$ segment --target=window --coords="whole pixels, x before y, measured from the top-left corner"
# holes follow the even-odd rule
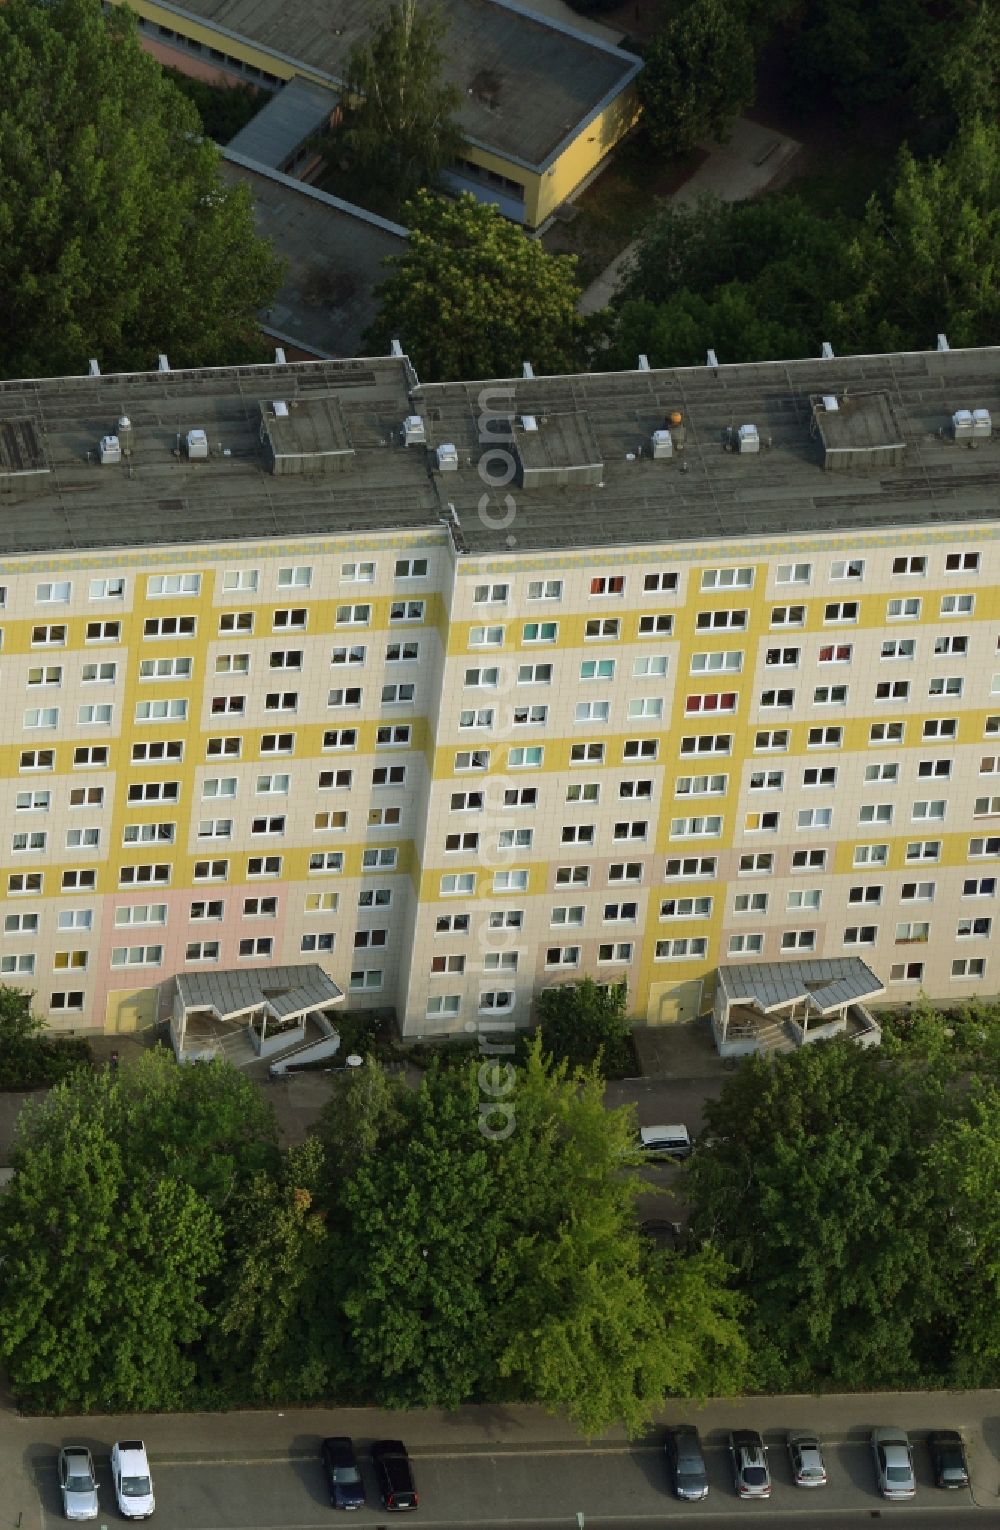
[[[849,889],[848,904],[881,904],[883,892],[882,884],[863,884],[854,886]]]
[[[257,592],[259,585],[259,572],[255,569],[245,569],[243,570],[228,570],[223,572],[222,581],[222,589],[223,593],[242,592]]]
[[[218,941],[213,940],[189,942],[185,949],[185,960],[189,962],[206,961],[218,961],[220,953],[220,945]]]
[[[512,711],[512,723],[517,726],[546,724],[549,708],[545,705],[517,706]]]
[[[443,874],[440,884],[440,896],[469,895],[474,894],[476,887],[476,877],[474,872]]]
[[[902,659],[909,660],[915,657],[916,644],[915,639],[887,639],[882,642],[881,649],[881,659],[886,660]]]
[[[803,772],[803,786],[808,788],[836,786],[837,778],[837,767],[808,767]]]
[[[824,622],[829,624],[834,623],[852,623],[857,622],[859,613],[859,605],[857,601],[828,602],[824,609]]]
[[[278,855],[267,855],[263,856],[249,856],[247,863],[247,876],[253,878],[267,878],[280,876],[282,868],[282,857]]]
[[[625,593],[626,582],[624,576],[596,576],[591,578],[590,587],[590,593],[591,597],[608,596],[621,596]]]
[[[777,584],[808,584],[811,579],[811,564],[807,562],[796,563],[778,564],[774,579]]]
[[[559,579],[529,581],[527,589],[527,599],[532,600],[560,600],[563,592],[563,581]]]
[[[580,666],[580,681],[596,680],[613,680],[617,662],[613,659],[583,661]]]
[[[479,836],[477,832],[459,832],[446,835],[444,848],[446,853],[472,852],[478,850],[479,842]]]
[[[643,656],[634,660],[633,667],[633,678],[661,678],[666,676],[668,668],[668,660],[666,655]]]
[[[863,580],[865,568],[865,559],[852,559],[832,562],[830,573],[831,580]]]
[[[728,776],[724,774],[704,775],[678,777],[675,788],[675,795],[725,795],[728,787]],[[622,782],[619,795],[624,796],[642,795],[652,797],[652,782],[642,782],[634,783]],[[634,785],[650,789],[641,793],[625,792],[624,787]]]
[[[617,964],[631,962],[633,953],[633,942],[614,942],[598,944],[598,961],[602,963],[613,963]]]
[[[763,708],[788,709],[794,705],[795,692],[793,688],[782,688],[780,689],[765,689],[761,694],[759,705]]]
[[[72,593],[72,585],[70,581],[60,581],[36,584],[35,597],[36,603],[69,603]]]
[[[38,871],[28,873],[13,873],[8,876],[7,891],[12,896],[41,894],[43,890],[43,874]],[[67,878],[75,875],[95,877],[95,872],[85,873],[63,873],[63,887],[65,891],[73,884],[67,883]],[[86,885],[93,887],[93,881]]]
[[[997,888],[997,877],[983,877],[963,880],[962,896],[985,897],[995,897]]]
[[[946,814],[947,802],[941,798],[932,800],[920,800],[913,803],[911,816],[913,821],[930,820],[943,821]]]
[[[4,935],[20,935],[37,934],[39,927],[39,915],[35,913],[26,913],[22,914],[6,914],[4,920]]]
[[[690,670],[691,674],[727,672],[741,672],[743,665],[743,650],[722,650],[724,651],[697,652],[692,655]]]
[[[324,750],[334,750],[338,749],[353,750],[357,745],[357,730],[353,728],[336,728],[324,731],[322,746]],[[294,748],[294,734],[271,734],[262,736],[261,753],[292,753]],[[288,741],[287,746],[283,746],[284,740]]]
[[[589,618],[585,623],[584,634],[585,640],[603,639],[608,640],[617,640],[620,635],[620,619],[616,617]]]
[[[940,859],[941,842],[937,840],[911,842],[906,845],[905,858],[907,862],[916,862],[921,861],[936,862]]]
[[[670,571],[661,571],[652,573],[645,573],[643,580],[643,589],[645,593],[658,592],[664,592],[671,593],[677,591],[679,580],[678,572]]]
[[[195,881],[224,881],[228,879],[229,862],[225,859],[195,861],[193,875]]]
[[[269,959],[273,951],[273,938],[269,936],[244,937],[238,943],[238,958],[243,959]]]
[[[935,655],[967,656],[968,651],[968,637],[964,635],[946,635],[935,638],[933,651]]]
[[[926,740],[936,738],[947,738],[952,739],[956,738],[958,729],[958,721],[954,718],[946,718],[942,719],[928,719],[923,722],[922,738]]]
[[[774,647],[766,650],[765,655],[765,665],[769,667],[797,667],[801,650],[797,647]]]
[[[590,867],[585,865],[557,868],[555,883],[556,887],[567,886],[589,886],[590,874]]]
[[[685,711],[688,715],[713,712],[730,713],[736,712],[738,701],[737,693],[731,692],[693,694],[686,696]],[[634,716],[630,705],[630,716]]]
[[[987,816],[1000,816],[1000,795],[978,797],[974,798],[974,816],[978,817]]]
[[[640,615],[637,629],[639,637],[650,636],[668,636],[673,633],[674,617],[668,613]]]
[[[543,746],[512,747],[508,752],[507,762],[509,768],[536,768],[542,766],[544,753]]]
[[[865,767],[864,778],[865,783],[880,782],[889,782],[894,783],[898,781],[899,773],[899,765],[894,762],[871,764]]]
[[[112,948],[111,957],[111,967],[131,967],[158,966],[162,962],[163,948],[158,945],[142,945],[138,946]]]
[[[848,946],[856,945],[869,946],[877,944],[878,932],[878,926],[853,926],[845,928],[843,935],[843,945]]]
[[[930,923],[924,921],[909,921],[896,924],[894,944],[925,943],[929,940]]]
[[[27,687],[32,688],[51,686],[58,686],[62,684],[63,670],[61,665],[53,666],[40,666],[29,668],[27,678]]]
[[[697,856],[693,857],[670,857],[665,863],[665,877],[669,879],[714,879],[717,872],[717,859],[713,856]],[[641,881],[641,864],[633,863],[636,868],[636,876],[630,880]],[[626,880],[626,877],[609,877],[609,881]]]
[[[124,577],[106,577],[93,579],[89,582],[89,600],[121,599],[125,597],[126,585]]]
[[[402,663],[415,662],[419,661],[420,647],[419,640],[388,643],[386,650],[386,663]]]
[[[55,765],[55,751],[50,749],[21,751],[19,758],[19,771],[32,771],[53,770]]]
[[[196,595],[200,593],[201,579],[200,574],[151,575],[147,582],[147,597],[167,597],[179,595]]]
[[[367,871],[378,869],[395,869],[398,858],[398,850],[394,847],[384,847],[386,848],[364,850],[362,860],[362,870]]]
[[[494,722],[494,708],[464,709],[459,714],[458,725],[460,729],[470,729],[477,728],[492,729]]]
[[[577,946],[571,946],[561,947],[557,946],[546,948],[545,964],[546,968],[563,967],[575,967],[579,965],[581,948]]]
[[[758,730],[754,737],[754,752],[785,752],[789,746],[790,734],[788,729]]]
[[[731,610],[721,609],[717,610],[698,612],[696,618],[696,627],[698,631],[711,630],[745,630],[748,624],[748,611],[744,609]]]
[[[986,964],[986,958],[964,958],[953,960],[951,966],[951,978],[973,978],[980,979],[985,976]]]
[[[855,846],[853,858],[853,866],[874,865],[886,865],[888,861],[889,847],[885,844],[869,844]]]
[[[886,681],[877,683],[875,691],[875,700],[908,700],[910,692],[910,685],[909,681],[902,680],[891,682]]]
[[[142,680],[178,678],[189,679],[192,674],[193,660],[189,657],[177,657],[175,658],[145,659],[140,662],[139,673]],[[94,664],[84,668],[95,671],[94,678],[114,679],[115,664]],[[110,674],[100,672],[110,670]],[[85,678],[90,678],[85,672]]]
[[[312,568],[307,566],[279,568],[276,582],[278,589],[291,588],[310,588],[312,580]]]
[[[738,893],[734,898],[733,910],[734,914],[749,914],[766,913],[769,899],[768,893],[764,892]],[[663,909],[661,904],[661,917]]]
[[[796,826],[797,830],[825,830],[831,826],[833,817],[833,807],[828,807],[800,809],[797,814]]]
[[[474,626],[469,629],[469,647],[476,647],[501,646],[504,640],[505,628],[501,626]]]
[[[500,603],[506,603],[509,596],[509,585],[505,583],[488,583],[474,586],[473,599],[473,604]]]
[[[197,622],[194,616],[149,618],[144,621],[143,633],[145,637],[152,639],[181,636],[186,637],[195,635]],[[119,641],[120,622],[104,622],[102,623],[89,623],[87,627],[87,641]]]
[[[65,844],[67,850],[74,850],[94,848],[99,848],[101,830],[97,827],[83,827],[67,830]]]
[[[308,612],[306,608],[281,608],[274,611],[272,619],[272,631],[304,631],[308,624]],[[367,625],[371,607],[365,605],[337,607],[336,618],[336,625]]]
[[[810,951],[815,949],[816,939],[816,932],[812,930],[792,930],[781,933],[780,951]]]
[[[283,815],[268,815],[251,818],[251,835],[271,835],[284,833],[286,820]],[[346,813],[329,815],[331,819],[330,827],[346,827]],[[314,822],[314,827],[322,827],[319,823]],[[343,825],[338,821],[341,817],[344,821]]]
[[[118,907],[115,912],[115,927],[122,927],[148,925],[165,926],[167,922],[167,905],[163,903],[154,903]]]
[[[393,895],[391,889],[375,887],[361,890],[358,895],[357,903],[358,909],[373,908],[391,907]],[[468,916],[460,915],[449,916],[453,919],[455,930],[461,929],[461,920],[466,920],[465,926],[467,930]],[[336,899],[338,895],[324,894],[316,896]],[[336,909],[336,901],[330,906]]]
[[[375,563],[370,561],[350,562],[341,565],[340,577],[342,581],[350,582],[371,583],[375,580],[376,567]],[[279,586],[281,581],[279,572]]]
[[[287,795],[289,790],[290,778],[287,774],[264,774],[256,777],[255,791],[256,795]],[[235,787],[235,778],[232,779]]]
[[[338,646],[332,650],[331,659],[331,666],[364,665],[367,651],[365,645]],[[276,653],[271,656],[271,667],[283,667],[275,662],[280,655]],[[301,659],[301,650],[296,652]],[[301,665],[295,665],[296,669]]]
[[[222,900],[199,901],[191,902],[189,918],[193,921],[220,921],[224,918],[225,905]]]
[[[570,926],[579,927],[584,924],[585,916],[585,909],[583,905],[576,905],[572,906],[559,906],[552,908],[550,916],[550,925],[555,926]]]
[[[719,589],[742,588],[752,588],[754,573],[753,567],[704,569],[701,576],[701,587],[703,591]]]
[[[356,708],[362,706],[362,687],[339,687],[330,690],[328,694],[328,706],[332,708]],[[297,703],[297,692],[271,693],[266,700],[266,709],[271,710],[294,710]]]
[[[797,872],[813,870],[824,870],[827,862],[827,851],[823,849],[794,850],[792,858],[792,871]]]
[[[424,558],[405,558],[395,560],[394,571],[394,577],[398,579],[423,578],[427,576],[428,570],[428,560]]]
[[[84,1007],[84,991],[58,991],[50,993],[49,1007],[53,1011],[82,1011]]]
[[[454,767],[455,771],[476,770],[488,770],[490,761],[490,750],[463,750],[455,753]]]
[[[682,737],[680,755],[693,754],[730,754],[732,746],[732,734],[706,734],[692,737]],[[636,757],[628,752],[630,741],[626,741],[625,758]],[[655,758],[655,752],[647,757]]]
[[[47,811],[51,804],[51,793],[47,790],[29,791],[17,792],[15,800],[15,807],[17,811]]]
[[[58,726],[59,718],[59,707],[51,708],[34,708],[26,709],[23,715],[23,728],[54,728]]]
[[[889,804],[865,804],[860,807],[858,820],[859,824],[891,824],[893,817],[893,806]]]
[[[670,825],[670,838],[693,837],[717,837],[722,832],[722,818],[718,815],[700,815],[686,818],[683,817],[672,819]]]
[[[920,597],[891,598],[887,605],[887,620],[914,620],[919,619],[922,601]]]
[[[464,974],[466,959],[464,955],[442,955],[432,957],[430,968],[430,976],[445,974]]]
[[[171,877],[171,866],[162,864],[151,864],[126,865],[119,868],[119,886],[144,885],[168,885]]]
[[[891,570],[893,575],[922,576],[926,574],[927,559],[923,556],[898,556],[893,559]]]
[[[15,833],[12,838],[12,853],[39,852],[45,850],[47,842],[47,831],[36,830]]]
[[[703,937],[682,937],[670,940],[660,940],[656,942],[654,950],[654,960],[686,960],[704,958],[707,953],[707,940]]]
[[[274,650],[269,657],[269,669],[302,670],[303,650]],[[339,651],[347,654],[347,649]],[[360,653],[364,653],[363,647]],[[334,649],[334,655],[338,652]],[[334,658],[331,662],[337,662]]]
[[[31,646],[64,646],[66,642],[67,627],[61,623],[53,625],[37,625],[32,628],[31,639]],[[114,622],[113,626],[117,629],[120,624]],[[96,626],[105,624],[90,624]]]
[[[813,705],[846,705],[848,698],[848,685],[823,685],[815,688],[813,694]]]
[[[805,624],[806,614],[806,607],[802,605],[790,605],[788,606],[776,606],[771,610],[770,624],[773,628],[790,627],[800,627]],[[697,624],[701,625],[700,616]]]
[[[420,600],[391,601],[389,611],[389,622],[415,622],[424,620],[426,601]]]
[[[870,724],[869,737],[869,744],[894,743],[902,743],[904,735],[905,724],[900,721],[876,723]]]
[[[945,571],[950,573],[955,572],[978,572],[980,568],[980,554],[976,552],[958,552],[946,554]]]
[[[929,696],[946,696],[961,697],[963,690],[963,679],[959,677],[932,677],[929,682],[928,691]]]
[[[744,828],[746,832],[777,832],[780,822],[780,812],[775,811],[749,813],[745,815]]]
[[[956,937],[961,939],[980,938],[988,938],[991,933],[992,921],[991,917],[966,917],[959,920],[956,929]]]
[[[957,615],[970,615],[974,612],[975,596],[971,594],[953,594],[942,596],[940,604],[940,616]]]
[[[570,825],[561,827],[561,843],[565,845],[572,844],[594,844],[596,828],[592,825]]]
[[[558,629],[558,623],[548,621],[524,623],[522,630],[522,642],[527,643],[551,643],[557,641]]]
[[[760,954],[763,950],[764,937],[762,933],[752,933],[748,934],[738,934],[729,937],[727,955],[734,956],[746,954]]]
[[[713,900],[711,896],[669,898],[661,901],[659,915],[661,919],[707,918],[712,914]],[[631,922],[635,920],[638,905],[634,903],[605,905],[604,918],[607,923],[610,918],[609,910],[626,909],[632,911],[628,916]]]
[[[587,702],[578,702],[575,707],[574,720],[577,723],[604,722],[608,721],[610,712],[610,703],[606,701],[591,701]]]
[[[493,886],[494,893],[507,893],[517,891],[524,891],[528,889],[529,874],[526,869],[499,871],[494,873]]]
[[[136,712],[136,721],[141,720],[146,717],[159,718],[166,716],[186,716],[187,701],[174,703],[153,702],[149,703],[137,703]],[[212,697],[210,710],[212,715],[244,715],[246,708],[246,695],[221,695]],[[184,712],[156,710],[171,706],[184,708]],[[148,712],[141,711],[143,707],[154,709]]]
[[[135,704],[135,722],[157,722],[165,720],[186,720],[188,712],[188,700],[183,698],[140,701]],[[224,710],[237,710],[242,711],[244,698],[213,698],[212,705],[213,712]],[[230,704],[239,701],[239,707]]]

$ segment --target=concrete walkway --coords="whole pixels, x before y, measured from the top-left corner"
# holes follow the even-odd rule
[[[734,123],[730,139],[725,144],[707,143],[701,146],[709,156],[669,200],[682,205],[691,204],[707,194],[727,203],[746,200],[763,192],[800,148],[799,142],[745,118],[740,118]],[[619,286],[638,243],[633,240],[584,291],[578,306],[582,314],[591,314],[607,307]]]

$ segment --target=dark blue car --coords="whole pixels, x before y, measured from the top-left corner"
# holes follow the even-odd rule
[[[332,1437],[324,1440],[321,1447],[321,1456],[333,1507],[337,1509],[351,1510],[363,1508],[366,1502],[365,1492],[352,1441],[349,1437]]]

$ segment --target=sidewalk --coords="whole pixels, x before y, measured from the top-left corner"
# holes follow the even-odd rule
[[[743,201],[757,195],[766,188],[800,148],[799,142],[741,116],[734,124],[730,138],[725,144],[707,143],[699,146],[707,151],[707,158],[670,200],[676,203],[691,204],[706,194],[727,202]],[[638,242],[633,240],[584,291],[578,306],[582,314],[592,314],[608,306],[621,281]]]

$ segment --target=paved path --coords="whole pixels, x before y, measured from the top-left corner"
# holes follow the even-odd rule
[[[707,143],[699,146],[707,152],[707,158],[670,199],[676,203],[689,204],[708,194],[728,203],[749,199],[764,190],[801,146],[797,141],[741,116],[734,124],[730,139],[725,144]],[[607,307],[619,285],[638,241],[632,241],[584,291],[579,304],[580,313],[591,314]]]

